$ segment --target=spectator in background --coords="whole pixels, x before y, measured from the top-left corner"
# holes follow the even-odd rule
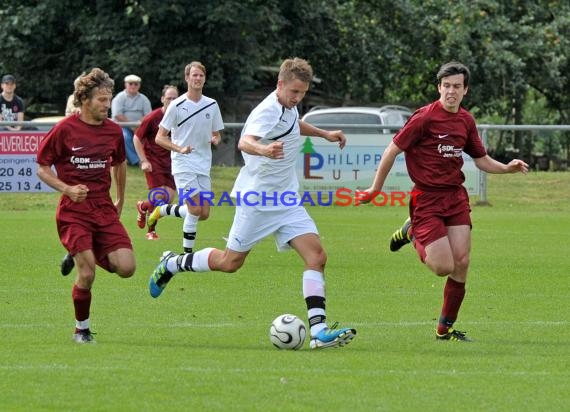
[[[112,101],[111,111],[113,120],[117,122],[137,122],[152,111],[151,103],[145,95],[139,92],[141,83],[141,77],[132,74],[125,77],[124,81],[125,89],[117,94]],[[126,126],[122,128],[126,147],[127,160],[130,165],[139,165],[139,159],[134,146],[133,140],[136,127],[131,128]]]
[[[65,116],[69,116],[80,112],[79,102],[75,103],[74,93],[72,93],[68,98],[65,111]],[[81,76],[85,75],[85,73],[83,73],[75,79],[73,85],[74,83],[74,88],[77,88],[78,83],[80,80]]]
[[[23,100],[15,94],[16,84],[16,80],[14,76],[10,74],[7,74],[2,77],[1,84],[2,92],[0,96],[0,121],[24,121],[24,116],[25,106]],[[6,126],[4,130],[17,131],[22,129],[22,126]]]
[[[179,92],[177,87],[172,85],[164,85],[161,95],[162,107],[156,109],[142,119],[140,126],[134,136],[134,146],[140,160],[140,167],[145,174],[148,190],[161,189],[168,194],[168,198],[162,199],[166,205],[175,198],[175,182],[171,172],[171,152],[155,143],[155,138],[158,131],[159,125],[169,104],[179,96]],[[154,205],[148,199],[137,201],[137,225],[142,229],[147,225],[147,213],[152,211]],[[155,240],[159,238],[155,230],[156,222],[152,225],[149,225],[146,237],[149,240]],[[184,213],[186,208],[182,208]]]

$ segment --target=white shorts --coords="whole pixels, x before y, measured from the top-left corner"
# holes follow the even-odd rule
[[[197,194],[201,192],[211,192],[211,180],[209,176],[205,175],[185,172],[186,173],[179,173],[173,174],[174,179],[177,190],[181,190],[181,189],[186,191],[193,190],[193,194]]]
[[[288,242],[301,235],[312,233],[319,235],[313,219],[309,215],[304,207],[300,206],[294,206],[277,210],[261,210],[255,207],[241,206],[236,206],[236,210],[233,223],[228,237],[227,248],[237,252],[245,252],[251,250],[253,246],[269,235],[274,234],[278,251],[283,251],[291,248]]]

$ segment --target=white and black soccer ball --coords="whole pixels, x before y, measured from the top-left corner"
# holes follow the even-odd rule
[[[271,343],[276,347],[280,349],[290,349],[297,350],[303,346],[307,333],[304,321],[292,314],[283,314],[274,319],[270,327],[269,335]]]

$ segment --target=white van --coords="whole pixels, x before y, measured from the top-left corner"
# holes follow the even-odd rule
[[[380,107],[349,107],[319,108],[308,112],[301,118],[308,123],[328,129],[342,125],[346,133],[371,134],[376,134],[380,133],[385,134],[393,133],[403,126],[412,114],[411,110],[402,106],[389,105]],[[382,126],[391,126],[388,129],[371,127],[375,125]]]

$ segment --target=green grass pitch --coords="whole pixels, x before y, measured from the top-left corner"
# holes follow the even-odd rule
[[[429,273],[409,246],[394,254],[388,251],[388,237],[407,215],[406,207],[315,207],[308,210],[317,222],[328,256],[326,276],[328,319],[358,329],[356,339],[345,348],[314,352],[305,347],[299,351],[278,351],[268,341],[269,324],[278,314],[291,313],[307,318],[301,290],[302,263],[294,252],[277,253],[272,238],[256,246],[241,270],[236,273],[178,274],[158,300],[148,295],[148,278],[164,249],[181,250],[181,221],[174,218],[161,219],[158,230],[160,241],[147,241],[136,225],[135,202],[147,193],[140,170],[129,168],[128,198],[122,218],[133,239],[138,271],[132,279],[120,279],[99,269],[94,286],[91,318],[97,345],[78,345],[70,341],[74,324],[71,292],[74,274],[64,279],[57,268],[64,251],[57,238],[54,215],[58,194],[1,194],[2,226],[0,297],[0,410],[5,411],[404,411],[504,411],[568,410],[570,373],[570,241],[570,173],[532,173],[528,175],[489,176],[489,207],[473,206],[473,247],[467,294],[456,327],[467,331],[474,343],[435,342],[433,329],[439,313],[444,280]],[[234,214],[230,206],[213,207],[210,220],[200,223],[197,247],[213,246],[222,248]],[[237,169],[213,169],[214,191],[230,188]]]

